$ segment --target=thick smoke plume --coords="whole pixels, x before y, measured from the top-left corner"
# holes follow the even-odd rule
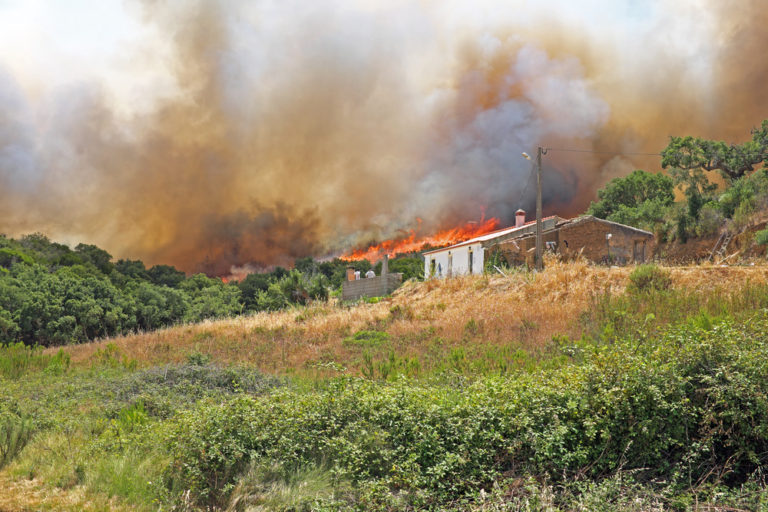
[[[106,81],[73,76],[62,85],[32,88],[0,61],[0,231],[13,235],[40,230],[56,238],[97,243],[120,257],[142,258],[149,263],[172,263],[187,271],[227,274],[233,266],[253,268],[290,264],[296,257],[328,255],[415,229],[425,233],[485,216],[511,221],[514,210],[533,206],[532,166],[519,155],[540,145],[626,154],[550,152],[545,159],[545,213],[573,214],[583,210],[604,182],[638,167],[658,170],[659,159],[628,154],[661,151],[670,135],[692,134],[738,142],[748,137],[748,129],[768,116],[768,61],[761,56],[768,43],[768,10],[757,0],[729,4],[713,1],[618,2],[608,14],[595,5],[582,12],[512,2],[508,7],[447,1],[434,3],[317,1],[243,2],[217,1],[132,3],[129,11],[159,38],[161,48],[136,46],[130,69],[153,68],[158,81],[139,105],[125,100]]]

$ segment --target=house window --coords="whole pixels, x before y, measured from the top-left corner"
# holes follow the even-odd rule
[[[468,252],[468,273],[471,274],[473,273],[473,252],[471,248],[470,248]]]
[[[434,277],[436,272],[436,260],[433,258],[432,257],[430,264],[430,277]]]

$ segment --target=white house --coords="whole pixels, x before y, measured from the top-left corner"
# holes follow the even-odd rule
[[[499,230],[447,247],[430,251],[423,253],[425,261],[425,277],[448,277],[456,275],[477,274],[482,274],[484,270],[485,258],[485,250],[493,245],[524,234],[535,232],[536,226],[535,221],[526,222],[525,211],[519,209],[516,213],[516,226]],[[554,228],[561,219],[555,216],[542,219],[543,231]]]

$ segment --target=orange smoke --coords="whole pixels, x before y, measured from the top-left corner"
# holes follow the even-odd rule
[[[500,222],[498,218],[492,218],[478,222],[468,222],[463,225],[439,231],[433,235],[417,237],[415,230],[410,230],[408,237],[389,240],[360,249],[355,250],[340,257],[341,260],[352,261],[366,259],[372,262],[379,260],[385,255],[392,257],[396,255],[414,252],[421,250],[425,247],[441,247],[456,244],[498,229]]]

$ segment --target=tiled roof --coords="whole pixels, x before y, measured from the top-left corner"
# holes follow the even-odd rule
[[[505,235],[514,233],[516,231],[521,230],[536,223],[536,220],[526,222],[526,223],[518,227],[517,226],[509,227],[494,231],[485,234],[463,242],[449,246],[431,250],[423,253],[424,255],[452,249],[480,242],[488,241]],[[542,221],[559,218],[556,216],[550,216],[542,219]]]

